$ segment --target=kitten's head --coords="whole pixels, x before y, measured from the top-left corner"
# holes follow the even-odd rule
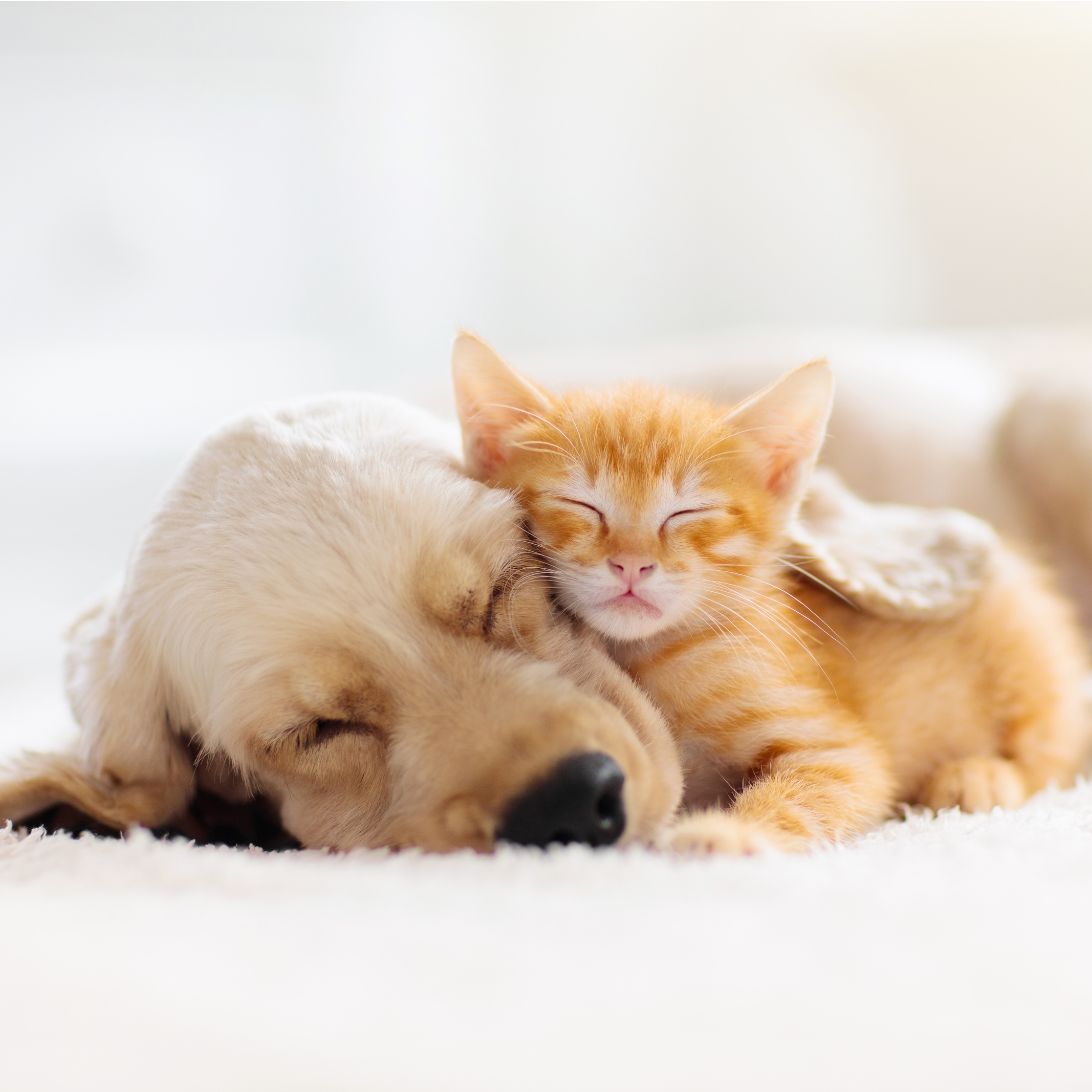
[[[564,605],[598,631],[619,641],[646,638],[689,619],[728,614],[743,602],[744,588],[753,594],[784,545],[787,530],[821,446],[831,404],[832,376],[823,360],[804,365],[731,409],[695,397],[636,385],[600,392],[577,391],[557,396],[515,374],[485,343],[463,333],[453,347],[453,371],[468,470],[477,478],[517,492]]]

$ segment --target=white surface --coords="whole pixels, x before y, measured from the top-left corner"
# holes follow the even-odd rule
[[[218,1088],[588,1092],[690,1089],[962,1090],[1084,1089],[1089,1086],[1088,1021],[1092,1005],[1092,787],[1038,798],[1021,811],[893,822],[854,847],[799,859],[676,861],[643,853],[506,851],[493,858],[253,853],[161,843],[139,835],[128,843],[0,834],[4,987],[0,1087],[25,1090]]]
[[[1087,321],[1092,290],[1092,128],[1092,8],[1082,4],[940,5],[412,5],[95,6],[4,5],[0,18],[0,353],[67,342],[115,393],[117,380],[175,382],[164,357],[146,356],[141,368],[115,346],[179,337],[207,341],[324,342],[311,389],[374,385],[389,367],[423,376],[456,323],[473,325],[515,349],[618,344],[746,325],[913,326]]]

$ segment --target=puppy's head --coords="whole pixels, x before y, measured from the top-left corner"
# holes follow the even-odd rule
[[[500,833],[525,841],[565,840],[611,842],[650,834],[672,801],[635,728],[603,694],[611,665],[586,663],[603,655],[555,616],[524,541],[513,501],[438,465],[417,462],[394,474],[363,475],[355,511],[368,517],[353,525],[354,512],[342,509],[344,542],[327,514],[339,504],[340,479],[324,472],[306,486],[307,503],[325,514],[306,520],[305,538],[272,583],[285,590],[265,608],[259,636],[243,633],[248,611],[232,611],[233,641],[247,650],[206,730],[254,781],[280,801],[283,822],[303,843],[341,846],[368,844],[489,848]],[[584,665],[574,665],[573,647],[580,647]]]
[[[499,836],[522,842],[577,841],[601,844],[651,836],[678,803],[678,764],[658,715],[591,641],[556,616],[525,547],[517,509],[509,496],[465,479],[434,434],[436,427],[410,409],[378,399],[339,399],[294,412],[248,419],[204,445],[143,540],[107,630],[93,639],[110,647],[76,651],[71,687],[78,717],[89,736],[89,774],[122,786],[174,778],[186,764],[159,752],[195,740],[209,764],[234,770],[241,784],[274,798],[286,828],[306,845],[489,849]]]

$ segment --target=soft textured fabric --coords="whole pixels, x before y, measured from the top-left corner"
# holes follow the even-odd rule
[[[797,560],[826,586],[865,611],[891,619],[925,620],[951,617],[968,606],[987,578],[990,562],[998,550],[998,538],[988,524],[960,510],[866,503],[847,489],[831,471],[820,467],[815,473],[791,537]]]
[[[1043,794],[1021,810],[970,817],[955,813],[893,821],[854,846],[797,858],[679,861],[647,852],[503,851],[494,857],[251,852],[159,842],[140,832],[123,841],[0,832],[0,878],[4,920],[0,1087],[7,1089],[199,1088],[512,1090],[707,1089],[1078,1089],[1092,1081],[1088,1026],[1092,1003],[1092,786]]]

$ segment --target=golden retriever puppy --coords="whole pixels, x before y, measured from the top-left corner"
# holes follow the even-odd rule
[[[418,846],[433,850],[490,849],[498,838],[530,844],[573,841],[597,845],[651,839],[672,816],[682,791],[679,760],[660,714],[590,637],[556,614],[525,545],[518,508],[509,494],[473,482],[459,470],[457,432],[412,407],[381,397],[339,396],[246,417],[204,442],[166,497],[135,552],[118,595],[80,617],[71,629],[66,684],[81,736],[69,754],[30,754],[0,776],[0,818],[21,819],[60,802],[114,827],[166,824],[184,814],[198,786],[235,800],[260,792],[272,801],[286,830],[308,847]]]

